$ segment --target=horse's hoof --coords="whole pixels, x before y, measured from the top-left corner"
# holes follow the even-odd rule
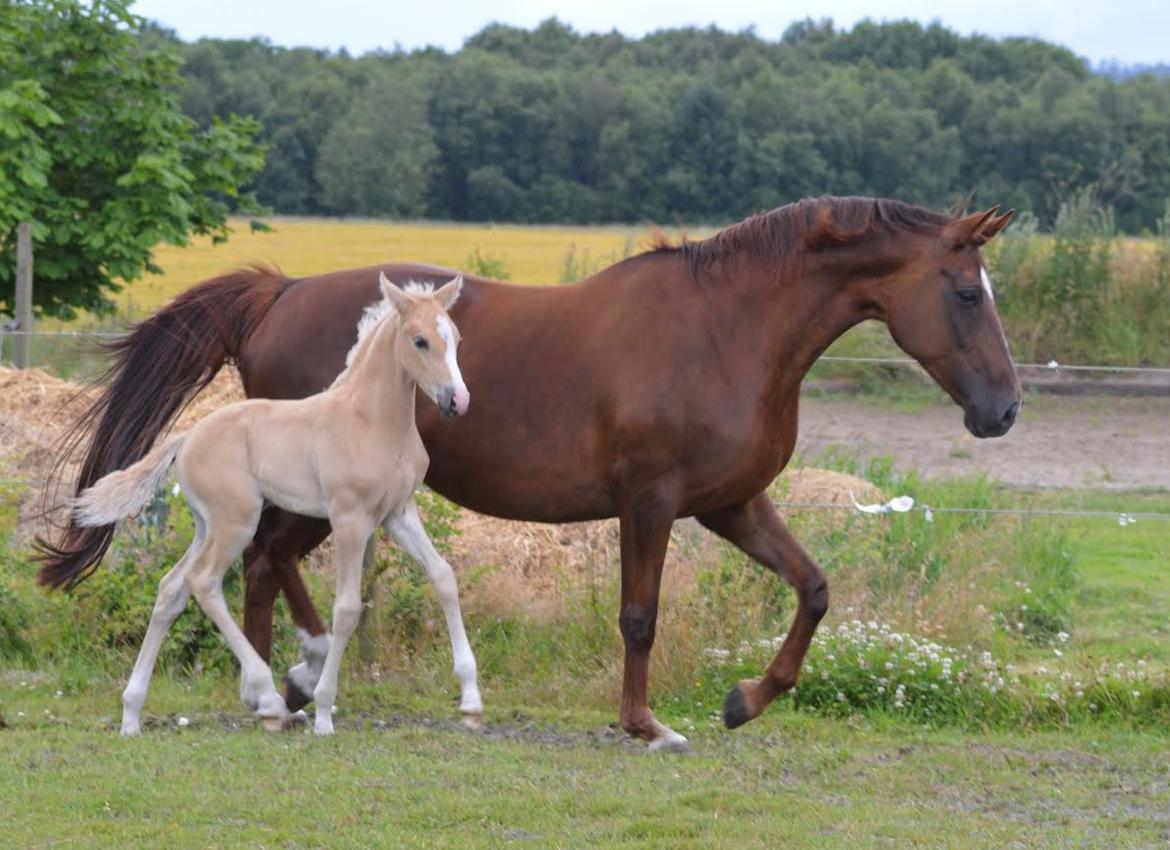
[[[753,718],[753,714],[749,708],[740,683],[731,688],[726,697],[723,709],[723,722],[727,729],[734,729],[743,725]]]
[[[289,714],[282,720],[281,729],[287,731],[305,728],[308,726],[308,718],[304,711],[298,710]]]
[[[284,678],[285,692],[285,702],[290,712],[295,712],[304,708],[313,700],[313,696],[311,692],[307,692],[300,686],[286,673]]]
[[[278,732],[285,728],[285,724],[289,717],[288,716],[268,716],[260,718],[263,729],[267,732]]]
[[[120,736],[124,738],[131,738],[141,736],[141,730],[139,724],[124,724],[120,727]]]
[[[648,744],[648,751],[653,752],[658,752],[682,755],[689,755],[693,753],[692,747],[686,738],[673,732],[671,736],[664,735],[654,739]]]
[[[481,731],[484,727],[483,712],[463,712],[461,721],[463,726],[472,731]]]

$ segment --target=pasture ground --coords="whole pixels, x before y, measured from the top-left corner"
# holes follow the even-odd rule
[[[122,741],[106,718],[95,722],[95,711],[117,705],[115,683],[79,698],[54,698],[47,684],[29,684],[8,707],[24,704],[28,716],[0,735],[0,814],[8,847],[330,847],[714,847],[1154,848],[1170,843],[1170,769],[1167,733],[1084,725],[1057,732],[964,732],[926,729],[880,718],[833,721],[797,715],[781,705],[735,733],[708,727],[692,731],[692,756],[651,755],[606,725],[607,717],[585,711],[555,712],[489,700],[489,730],[481,734],[463,732],[440,701],[399,703],[389,687],[374,701],[368,689],[346,701],[337,737],[320,741],[306,731],[266,735],[237,714],[196,714],[187,728],[176,726],[177,712],[209,704],[235,712],[230,683],[186,683],[162,677],[151,695],[153,707],[167,718],[136,741]]]
[[[612,687],[529,681],[535,672],[484,677],[488,730],[469,734],[455,722],[454,684],[433,654],[430,674],[392,672],[377,683],[349,668],[342,685],[338,737],[321,741],[304,731],[264,735],[241,710],[231,675],[159,672],[148,700],[148,730],[133,742],[118,739],[119,695],[126,671],[101,672],[83,658],[30,671],[11,664],[0,677],[0,706],[9,727],[0,731],[0,819],[11,847],[248,847],[252,848],[439,847],[718,847],[1156,848],[1170,843],[1170,724],[1081,721],[1057,728],[927,727],[880,712],[835,719],[794,712],[786,699],[745,728],[727,733],[711,713],[723,694],[707,693],[695,702],[665,701],[659,713],[692,739],[693,756],[652,755],[613,728]],[[1169,661],[1165,575],[1170,539],[1165,525],[1148,522],[1122,529],[1113,521],[1083,520],[1065,526],[1078,551],[1077,634],[1066,661],[1074,666],[1098,659]],[[1077,499],[1086,508],[1106,508],[1139,495],[1099,493]],[[1020,664],[1059,663],[1050,650],[1038,648]],[[1166,497],[1144,496],[1142,508],[1170,509]],[[667,625],[659,644],[668,653],[677,626]],[[1069,494],[1049,494],[1049,504],[1072,505]]]

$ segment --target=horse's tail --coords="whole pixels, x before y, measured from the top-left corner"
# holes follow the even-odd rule
[[[187,435],[183,434],[171,437],[156,447],[143,458],[127,468],[109,473],[71,500],[71,523],[85,528],[105,526],[114,523],[143,509],[164,479]]]
[[[213,379],[227,360],[239,356],[244,344],[285,288],[288,280],[273,269],[255,268],[233,272],[198,285],[176,297],[171,303],[107,346],[113,361],[99,382],[103,390],[63,440],[54,479],[60,476],[66,460],[85,442],[83,461],[73,492],[78,495],[108,473],[125,468],[140,460],[191,399]],[[55,587],[72,587],[93,573],[112,540],[114,525],[79,526],[71,516],[57,543],[38,538],[39,583]]]

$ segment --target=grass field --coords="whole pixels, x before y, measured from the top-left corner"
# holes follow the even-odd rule
[[[250,232],[247,221],[233,220],[234,233],[227,242],[214,246],[208,239],[195,240],[190,247],[160,246],[155,259],[165,274],[148,276],[117,296],[122,309],[135,314],[154,310],[182,290],[206,278],[255,261],[273,262],[291,276],[301,276],[384,262],[422,262],[462,269],[475,265],[473,255],[501,263],[510,280],[522,283],[557,283],[564,277],[569,256],[577,269],[588,274],[642,249],[651,235],[645,228],[483,225],[270,218],[271,232]]]
[[[248,727],[234,731],[221,716],[196,717],[187,729],[170,724],[129,742],[83,718],[43,720],[36,727],[0,733],[0,812],[7,847],[258,848],[479,847],[850,848],[919,847],[1155,848],[1170,842],[1170,770],[1165,759],[1167,736],[1094,727],[1058,734],[991,733],[977,736],[880,723],[823,721],[778,711],[738,732],[704,731],[694,737],[694,756],[651,756],[584,714],[550,721],[525,711],[502,719],[491,736],[474,736],[448,724],[399,715],[383,728],[353,717],[331,741],[298,732],[267,736]],[[192,695],[178,688],[166,702],[189,704]]]
[[[923,724],[891,711],[858,711],[833,718],[796,710],[788,697],[743,729],[727,733],[716,721],[722,686],[706,681],[672,699],[663,692],[681,646],[697,646],[686,632],[702,601],[675,599],[660,630],[658,714],[693,740],[693,756],[653,756],[614,729],[617,647],[608,636],[595,647],[578,614],[540,629],[506,629],[469,612],[488,708],[488,733],[468,734],[454,723],[454,687],[441,646],[372,679],[351,663],[341,685],[338,737],[323,741],[301,731],[265,736],[240,709],[233,675],[162,670],[151,689],[143,738],[122,742],[115,727],[132,648],[93,651],[108,660],[97,667],[84,652],[32,667],[11,660],[0,675],[0,708],[10,728],[0,731],[0,813],[8,846],[19,847],[392,847],[916,847],[1155,848],[1170,843],[1170,713],[1157,703],[1137,723],[1082,717],[1066,724],[1019,725],[960,721]],[[1062,538],[1075,557],[1077,589],[1072,601],[1073,639],[1058,658],[1052,646],[999,642],[1020,666],[1083,670],[1104,660],[1167,664],[1165,565],[1170,557],[1170,532],[1152,521],[1121,529],[1114,520],[1084,519],[1033,528]],[[1028,531],[1006,522],[924,526],[906,517],[910,538],[887,540],[893,548],[863,551],[864,558],[888,559],[925,544],[916,535],[937,535],[965,548],[982,541],[992,562],[1010,553],[993,541]],[[1035,504],[1066,507],[1170,509],[1165,495],[1050,493]],[[799,534],[831,567],[837,589],[849,586],[848,569],[827,546],[834,533],[800,522]],[[610,627],[617,586],[607,581],[600,605]],[[831,612],[825,631],[848,619],[841,601]],[[555,672],[558,650],[570,666]],[[965,580],[947,584],[961,595]]]

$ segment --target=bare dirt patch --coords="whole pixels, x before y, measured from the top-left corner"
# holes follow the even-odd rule
[[[801,426],[798,453],[812,462],[832,446],[856,453],[863,459],[889,455],[900,469],[914,468],[928,477],[944,477],[982,472],[1007,486],[1031,488],[1086,488],[1119,490],[1170,489],[1170,398],[1042,397],[1028,397],[1019,421],[1004,438],[979,440],[965,430],[960,409],[952,404],[938,404],[910,411],[855,400],[804,399],[801,405]]]

